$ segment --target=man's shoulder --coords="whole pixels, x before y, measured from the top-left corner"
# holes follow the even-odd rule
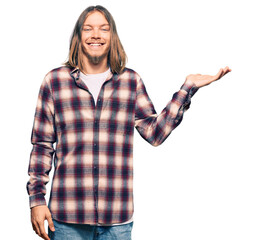
[[[63,74],[69,74],[75,69],[67,66],[60,66],[58,67],[53,69],[49,71],[46,75],[51,75],[53,76]]]
[[[138,73],[134,70],[130,68],[125,67],[124,69],[124,73],[125,72],[137,74]]]
[[[75,69],[67,66],[61,66],[56,68],[55,68],[49,71],[45,76],[45,80],[49,83],[54,81],[54,82],[66,79],[70,79],[71,77],[71,73]]]
[[[126,76],[130,78],[136,79],[136,81],[139,77],[140,78],[139,74],[134,70],[130,68],[126,68],[128,67],[124,68],[124,70],[121,74],[122,76]]]

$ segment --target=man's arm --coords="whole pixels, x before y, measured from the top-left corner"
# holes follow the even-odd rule
[[[27,184],[27,189],[29,196],[30,200],[31,216],[31,221],[35,232],[44,239],[49,239],[45,232],[44,225],[44,220],[47,219],[49,224],[49,227],[54,230],[50,212],[48,208],[44,197],[46,193],[46,188],[45,186],[49,180],[49,173],[51,169],[52,163],[52,158],[55,151],[53,145],[56,140],[55,126],[54,117],[54,106],[51,91],[49,85],[48,87],[47,78],[45,78],[40,88],[38,97],[31,138],[31,143],[33,144],[33,148],[30,155],[30,159],[28,173],[31,176]]]
[[[174,94],[172,100],[168,102],[166,106],[158,116],[151,101],[146,91],[145,87],[141,78],[138,80],[137,89],[136,111],[135,116],[135,126],[138,131],[143,138],[147,141],[154,146],[157,146],[164,142],[165,140],[170,134],[182,121],[184,112],[189,108],[191,102],[191,98],[196,92],[199,88],[207,85],[214,81],[219,79],[231,70],[227,66],[225,69],[221,69],[217,75],[213,76],[208,75],[192,74],[187,77],[185,82],[182,86],[180,90]]]
[[[184,112],[189,108],[191,101],[191,97],[195,94],[198,89],[192,82],[187,83],[187,82],[184,83],[179,91],[174,94],[172,98],[158,116],[151,101],[147,93],[144,85],[142,79],[138,79],[137,92],[136,109],[135,116],[135,126],[138,131],[143,138],[153,146],[157,146],[164,142],[173,130],[179,125],[182,120]]]

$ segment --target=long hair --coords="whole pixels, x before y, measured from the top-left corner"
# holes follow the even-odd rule
[[[104,15],[110,26],[111,35],[110,48],[108,55],[108,63],[113,73],[119,73],[123,72],[126,64],[127,58],[126,54],[119,38],[118,35],[115,22],[112,16],[107,9],[99,5],[95,6],[91,6],[85,9],[81,14],[78,19],[76,23],[70,40],[70,44],[68,60],[64,63],[66,66],[73,67],[77,67],[81,70],[83,70],[83,54],[81,40],[81,34],[83,25],[89,13],[94,11],[98,11]]]

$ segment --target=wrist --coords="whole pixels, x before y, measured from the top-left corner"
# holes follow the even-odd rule
[[[193,88],[198,88],[194,82],[188,79],[186,79],[184,83],[181,87],[181,90],[183,90],[187,92],[191,92],[189,91]]]

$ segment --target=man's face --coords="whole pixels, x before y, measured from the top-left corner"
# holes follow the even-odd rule
[[[81,41],[83,52],[89,61],[94,64],[98,64],[99,63],[103,60],[107,60],[108,53],[110,48],[110,42],[111,36],[110,31],[110,27],[106,19],[103,14],[98,11],[89,14],[85,21],[82,29],[81,40]]]

